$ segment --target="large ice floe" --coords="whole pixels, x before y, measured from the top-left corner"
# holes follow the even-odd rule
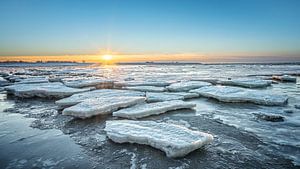
[[[170,91],[175,92],[185,92],[190,90],[195,89],[206,86],[210,86],[211,84],[211,83],[200,81],[181,81],[183,82],[174,83],[169,86],[165,87]]]
[[[136,104],[142,103],[145,101],[145,97],[141,97],[137,96],[135,97],[122,97],[106,98],[108,97],[100,98],[102,97],[98,98],[87,99],[84,101],[73,106],[64,109],[62,112],[63,115],[69,115],[80,118],[88,118],[97,115],[109,114],[121,108],[124,108],[132,106]]]
[[[286,96],[276,95],[261,91],[257,90],[247,89],[237,87],[223,86],[208,86],[193,90],[190,91],[197,93],[201,96],[212,98],[216,99],[223,102],[248,102],[256,104],[265,105],[269,105],[269,106],[273,105],[277,105],[279,106],[287,104],[287,102],[288,98]]]
[[[167,123],[160,123],[152,121],[144,121],[122,120],[116,120],[114,121],[106,121],[106,126],[104,130],[106,131],[108,137],[113,141],[117,143],[133,143],[149,145],[153,147],[161,150],[165,152],[168,157],[176,158],[177,157],[182,157],[206,144],[212,142],[213,136],[209,134],[198,131],[191,130],[183,126]]]
[[[41,83],[47,83],[49,82],[47,78],[43,77],[28,77],[28,78],[18,80],[18,81],[14,83],[16,84],[26,84]]]
[[[145,117],[147,116],[160,114],[164,113],[168,111],[182,109],[188,109],[192,108],[196,106],[196,104],[182,101],[180,100],[171,100],[173,101],[168,101],[152,103],[135,105],[135,106],[124,109],[118,110],[120,111],[113,112],[113,116],[121,117],[126,118],[135,119]]]
[[[99,89],[101,90],[97,90],[81,93],[75,94],[69,97],[56,101],[56,104],[61,107],[67,107],[75,105],[82,102],[87,101],[91,99],[102,98],[102,99],[105,98],[110,101],[113,102],[115,98],[122,97],[133,97],[140,96],[144,97],[145,95],[145,93],[144,92],[125,90],[107,89]]]
[[[122,82],[115,82],[114,85],[116,88],[120,88],[130,86],[150,86],[163,87],[167,86],[171,84],[170,82],[158,81],[126,81]]]
[[[160,92],[162,93],[156,92],[146,92],[147,102],[158,102],[162,101],[179,100],[183,100],[192,98],[199,97],[199,94],[195,93],[181,92]]]
[[[272,81],[268,80],[254,79],[234,79],[230,80],[220,80],[219,79],[218,84],[234,86],[238,86],[248,88],[263,88],[271,85]]]
[[[75,88],[92,87],[96,87],[97,89],[106,88],[112,88],[114,84],[114,81],[110,80],[96,79],[79,79],[75,80],[63,80],[63,82],[66,86]]]
[[[62,98],[73,95],[73,94],[88,91],[90,90],[90,88],[82,89],[77,89],[68,87],[58,82],[54,82],[56,83],[34,83],[29,85],[27,84],[15,84],[10,86],[6,86],[4,89],[9,93],[14,95],[18,97],[27,98],[33,97],[52,98]]]
[[[133,90],[147,92],[162,92],[166,90],[164,87],[148,86],[130,86],[128,87],[124,87],[124,89]]]

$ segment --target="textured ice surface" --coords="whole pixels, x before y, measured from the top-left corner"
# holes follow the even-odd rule
[[[135,96],[137,97],[114,97],[110,98],[106,97],[102,98],[97,98],[87,99],[80,103],[73,106],[67,108],[63,110],[62,114],[65,115],[70,115],[76,117],[82,118],[86,118],[97,115],[105,114],[109,114],[121,108],[132,106],[136,104],[141,103],[145,101],[145,97],[139,97]]]
[[[208,87],[203,87],[198,89],[192,90],[190,91],[200,94],[200,96],[202,96],[216,99],[223,102],[249,102],[257,104],[266,105],[285,105],[287,102],[288,98],[285,96],[271,94],[264,91],[257,90],[245,89],[237,87],[221,86],[206,86]]]
[[[78,93],[88,91],[91,89],[78,89],[67,87],[61,83],[57,82],[53,83],[34,83],[29,85],[27,84],[17,84],[5,87],[5,90],[12,94],[13,94],[18,97],[27,98],[33,97],[52,98],[62,98]]]
[[[61,107],[65,107],[72,106],[79,103],[89,99],[98,98],[107,98],[111,100],[115,99],[113,98],[124,97],[128,97],[133,96],[131,97],[140,96],[145,96],[145,93],[136,91],[125,90],[107,89],[99,89],[101,90],[97,90],[81,93],[75,94],[69,97],[56,101],[56,104],[60,106]]]
[[[298,80],[296,78],[288,75],[284,75],[282,76],[272,76],[272,79],[277,80],[284,82],[295,82]]]
[[[132,90],[147,92],[161,92],[165,91],[165,88],[164,87],[148,86],[128,86],[130,87],[125,87],[125,89]]]
[[[132,143],[145,144],[161,150],[165,152],[168,157],[180,157],[184,156],[208,143],[212,142],[213,136],[209,134],[197,131],[191,130],[183,126],[173,124],[165,123],[160,123],[152,121],[143,121],[121,120],[117,120],[113,121],[107,121],[105,129],[108,137],[115,142],[120,143],[125,143],[127,142]]]
[[[195,93],[176,92],[164,92],[160,93],[156,92],[146,92],[147,102],[158,102],[162,101],[179,100],[189,99],[192,98],[199,97],[199,94]]]
[[[182,109],[187,109],[192,108],[196,106],[196,104],[192,103],[185,102],[180,100],[171,100],[173,101],[168,101],[152,103],[135,105],[135,106],[124,109],[118,110],[120,111],[113,112],[113,116],[122,117],[126,118],[135,119],[145,117],[147,116],[160,114],[164,113],[168,111]]]
[[[169,91],[176,92],[181,92],[188,91],[194,89],[201,88],[199,87],[207,86],[211,85],[211,83],[200,81],[183,81],[185,82],[180,82],[171,84],[171,85],[166,87]]]
[[[80,79],[76,80],[71,80],[67,81],[63,80],[63,82],[66,86],[70,87],[79,88],[88,87],[105,88],[112,88],[114,82],[111,80],[94,79]]]
[[[222,80],[218,81],[219,84],[226,85],[237,86],[249,88],[261,88],[266,87],[271,85],[272,81],[268,80],[252,79],[233,79],[231,80]]]

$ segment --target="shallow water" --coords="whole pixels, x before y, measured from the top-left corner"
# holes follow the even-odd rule
[[[245,104],[222,103],[211,99],[201,98],[187,100],[197,104],[196,110],[187,110],[175,111],[161,115],[148,117],[140,120],[148,120],[163,121],[185,125],[190,128],[199,130],[213,134],[215,138],[213,143],[180,159],[169,159],[160,151],[147,146],[132,144],[116,144],[106,139],[103,129],[107,119],[116,119],[109,116],[98,116],[84,120],[80,120],[69,117],[63,116],[57,112],[54,100],[32,99],[19,100],[13,97],[6,98],[6,93],[1,94],[1,113],[0,154],[1,168],[8,168],[14,166],[25,168],[33,166],[53,165],[45,167],[79,167],[85,165],[98,168],[173,168],[177,167],[186,168],[292,168],[300,164],[300,109],[295,109],[295,105],[300,103],[300,85],[298,76],[297,83],[279,83],[265,89],[257,89],[257,91],[266,90],[275,94],[286,95],[290,98],[287,106],[263,106],[244,103]],[[250,76],[254,78],[259,77],[251,75],[291,74],[300,74],[300,65],[245,65],[235,64],[233,65],[125,65],[103,66],[38,67],[16,68],[6,67],[0,68],[1,72],[19,73],[18,77],[44,76],[61,76],[75,79],[103,77],[119,81],[129,80],[140,81],[161,81],[174,82],[180,80],[191,80],[213,78],[219,79]],[[283,122],[271,122],[258,119],[254,113],[275,114],[285,117]],[[69,158],[65,158],[66,155],[60,155],[58,150],[62,150]]]

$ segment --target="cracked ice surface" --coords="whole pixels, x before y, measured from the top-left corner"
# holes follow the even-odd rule
[[[6,86],[4,89],[9,93],[13,94],[18,97],[27,98],[33,97],[52,98],[62,98],[78,93],[87,91],[91,90],[89,88],[85,89],[77,89],[68,87],[59,82],[55,82],[53,83],[34,83],[29,85],[27,84],[17,84],[9,86]]]
[[[287,104],[288,97],[284,96],[271,94],[266,92],[257,90],[245,89],[237,87],[221,86],[206,86],[208,87],[203,87],[198,89],[192,90],[190,91],[197,93],[201,96],[212,98],[216,99],[223,102],[248,102],[256,104],[272,106],[270,105],[276,105],[281,106]]]
[[[135,106],[124,109],[118,110],[120,111],[113,112],[113,116],[128,118],[133,119],[145,117],[147,116],[160,114],[164,113],[168,111],[182,109],[188,109],[192,108],[196,106],[196,104],[192,103],[185,102],[180,100],[174,100],[170,101],[158,102],[154,103],[144,104],[135,105]]]
[[[167,156],[173,158],[178,157],[182,157],[206,144],[212,142],[213,136],[209,134],[198,131],[191,130],[183,126],[173,124],[165,123],[160,123],[152,121],[143,121],[121,120],[116,120],[114,121],[107,121],[105,129],[108,137],[115,142],[120,143],[125,143],[127,142],[132,143],[145,144],[161,150],[165,152]]]

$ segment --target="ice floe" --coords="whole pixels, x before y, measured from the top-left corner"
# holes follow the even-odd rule
[[[289,75],[283,75],[281,76],[272,76],[272,79],[275,80],[281,81],[284,82],[296,82],[297,81],[296,77],[293,77]]]
[[[148,86],[130,86],[128,87],[124,87],[124,89],[133,90],[145,92],[162,92],[166,90],[164,87]]]
[[[122,97],[106,98],[108,97],[100,98],[102,97],[98,98],[87,99],[82,102],[75,105],[67,108],[62,111],[63,116],[64,115],[69,115],[80,118],[86,118],[91,117],[97,115],[109,114],[121,108],[132,106],[136,104],[142,103],[145,101],[145,97],[141,97],[135,96],[137,97]]]
[[[287,104],[287,102],[288,98],[285,96],[270,94],[266,92],[257,90],[247,89],[237,87],[223,86],[208,86],[193,90],[190,91],[197,93],[201,96],[212,98],[216,99],[223,102],[249,102],[257,104],[266,105],[283,105]]]
[[[0,78],[0,87],[9,85],[10,83],[5,79],[1,77]]]
[[[112,88],[114,84],[113,85],[114,81],[110,80],[96,79],[79,79],[75,80],[63,80],[63,82],[66,86],[75,88],[92,87],[96,87],[97,89],[106,88]]]
[[[163,87],[167,86],[171,84],[170,82],[158,81],[126,81],[122,82],[115,82],[114,85],[116,88],[120,88],[130,86],[150,86]]]
[[[105,98],[112,101],[112,103],[114,99],[120,97],[130,97],[141,96],[145,96],[145,93],[143,92],[126,90],[108,89],[101,89],[97,90],[86,92],[75,94],[69,97],[56,101],[56,104],[61,107],[65,107],[72,106],[81,102],[84,102],[85,100],[97,98]]]
[[[53,98],[62,98],[73,95],[73,94],[87,91],[91,90],[89,88],[85,89],[78,89],[67,87],[61,83],[57,82],[53,83],[33,83],[29,85],[27,84],[15,84],[10,86],[6,86],[4,89],[9,93],[14,95],[18,97],[27,98],[34,97]]]
[[[171,101],[158,102],[154,103],[142,104],[137,105],[124,109],[118,110],[120,111],[113,112],[113,116],[121,117],[126,118],[135,119],[145,117],[147,116],[160,114],[164,113],[168,111],[182,109],[188,109],[192,108],[196,106],[196,104],[182,101],[180,100],[173,100]]]
[[[214,137],[210,134],[198,131],[191,130],[183,126],[173,124],[165,123],[160,123],[152,121],[144,121],[122,120],[117,120],[113,121],[107,121],[105,129],[108,137],[113,141],[117,143],[133,143],[149,145],[153,147],[161,150],[165,152],[168,157],[176,158],[177,157],[182,157],[206,144],[211,143]]]
[[[188,91],[194,89],[195,89],[206,86],[210,86],[211,84],[211,83],[200,81],[184,81],[182,82],[174,83],[169,86],[165,87],[170,91],[175,92],[183,92]]]
[[[254,79],[233,79],[231,80],[220,80],[219,79],[218,84],[234,86],[238,86],[248,88],[261,88],[266,87],[271,85],[272,81],[268,80]]]
[[[146,92],[147,102],[158,102],[163,101],[178,100],[182,100],[194,98],[199,97],[199,94],[190,92],[191,93],[185,92],[160,92],[162,93],[156,92]]]
[[[26,84],[41,83],[47,83],[49,82],[47,78],[43,77],[28,77],[28,78],[18,80],[18,81],[14,83],[16,84]]]

